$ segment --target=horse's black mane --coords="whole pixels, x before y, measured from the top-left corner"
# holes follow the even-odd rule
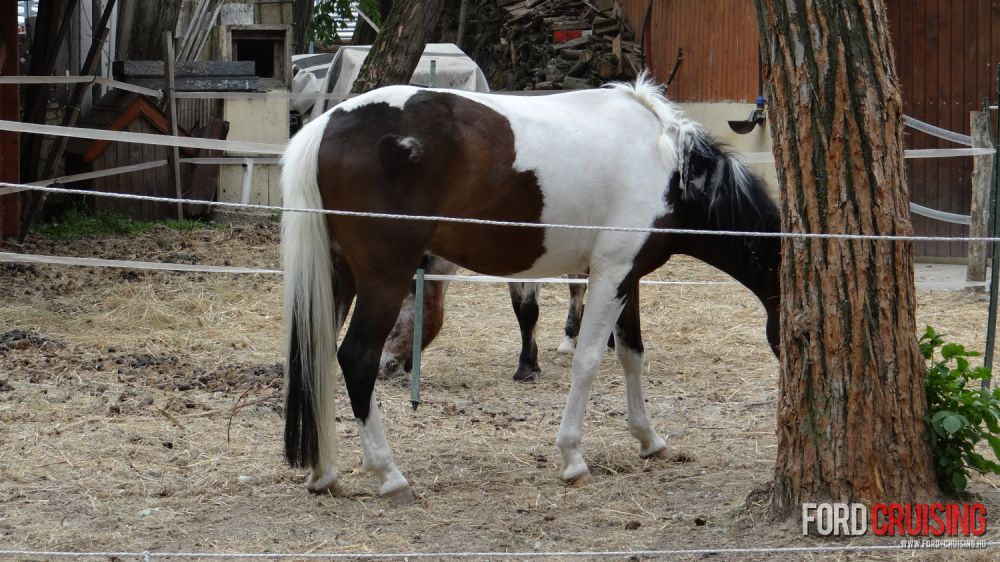
[[[758,232],[780,232],[780,214],[776,205],[768,194],[763,181],[749,170],[726,146],[701,129],[696,135],[694,144],[687,157],[685,176],[687,180],[684,199],[705,209],[708,216],[708,227],[712,230],[749,231]],[[754,252],[770,253],[776,251],[780,241],[777,237],[723,237],[732,241],[738,241]]]

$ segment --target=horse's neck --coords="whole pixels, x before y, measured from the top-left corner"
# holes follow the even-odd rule
[[[702,237],[687,240],[687,243],[681,245],[679,252],[700,260],[728,274],[755,294],[767,308],[779,295],[777,277],[779,273],[777,256],[764,255],[764,253],[752,254],[752,250],[735,239],[721,240],[716,237]]]

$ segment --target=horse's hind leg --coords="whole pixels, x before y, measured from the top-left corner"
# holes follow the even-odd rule
[[[614,330],[615,348],[617,357],[624,370],[626,389],[627,415],[630,434],[640,442],[640,457],[646,458],[651,457],[664,458],[666,454],[666,443],[655,431],[651,425],[645,409],[645,400],[642,387],[643,353],[644,349],[640,329],[638,284],[636,280],[627,291],[625,305]]]
[[[519,357],[518,366],[512,378],[516,381],[531,382],[537,381],[541,374],[541,369],[537,360],[538,351],[535,334],[539,314],[538,295],[540,288],[540,283],[523,283],[516,282],[508,284],[512,304],[520,330],[522,346]]]
[[[585,293],[587,284],[581,283],[571,283],[568,285],[570,294],[569,303],[569,307],[564,332],[564,337],[557,350],[558,354],[572,354],[576,347],[577,339],[583,314]],[[572,279],[586,279],[585,275],[571,275],[566,276]]]
[[[421,253],[420,249],[410,252],[406,249],[369,239],[366,254],[354,257],[365,262],[353,266],[357,292],[355,308],[348,330],[338,351],[338,359],[343,372],[355,417],[358,423],[360,438],[364,453],[363,468],[375,474],[380,480],[379,492],[397,503],[409,503],[413,499],[409,484],[395,464],[386,438],[374,392],[381,351],[386,338],[392,328],[408,290]],[[377,251],[381,248],[392,248],[392,251]]]
[[[557,354],[572,354],[575,350],[583,312],[587,283],[569,283],[569,290],[570,295],[568,312],[564,332],[564,337],[557,350]],[[586,275],[570,274],[566,276],[572,280],[587,279]],[[614,337],[610,334],[608,342],[608,349],[614,349]]]

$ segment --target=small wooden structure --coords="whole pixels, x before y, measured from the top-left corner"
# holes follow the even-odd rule
[[[74,174],[163,161],[163,166],[93,179],[79,186],[97,191],[148,195],[175,198],[175,190],[169,179],[169,171],[165,163],[172,148],[165,146],[147,145],[104,140],[72,139],[67,148],[67,173]],[[166,116],[147,97],[129,92],[112,91],[97,101],[91,111],[79,121],[79,126],[104,130],[169,135],[170,127]],[[95,210],[118,212],[140,220],[176,219],[177,215],[176,205],[172,204],[95,197],[92,206]],[[186,165],[182,170],[181,186],[184,199],[213,199],[218,181],[218,165]],[[224,139],[228,132],[228,125],[219,119],[208,125],[208,137]],[[216,156],[189,149],[181,148],[181,157]],[[202,214],[204,210],[185,206],[187,216]],[[186,131],[180,130],[180,136],[189,136]]]

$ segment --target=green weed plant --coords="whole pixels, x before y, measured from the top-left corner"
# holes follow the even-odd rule
[[[925,386],[928,404],[927,423],[938,482],[944,492],[953,495],[961,494],[966,489],[970,470],[1000,475],[1000,464],[983,456],[976,449],[981,442],[987,442],[996,460],[1000,460],[1000,389],[989,390],[981,388],[982,381],[990,381],[990,370],[982,366],[972,366],[970,359],[980,356],[979,352],[969,351],[961,344],[944,342],[943,334],[939,334],[928,325],[919,342],[920,348],[928,364]]]

